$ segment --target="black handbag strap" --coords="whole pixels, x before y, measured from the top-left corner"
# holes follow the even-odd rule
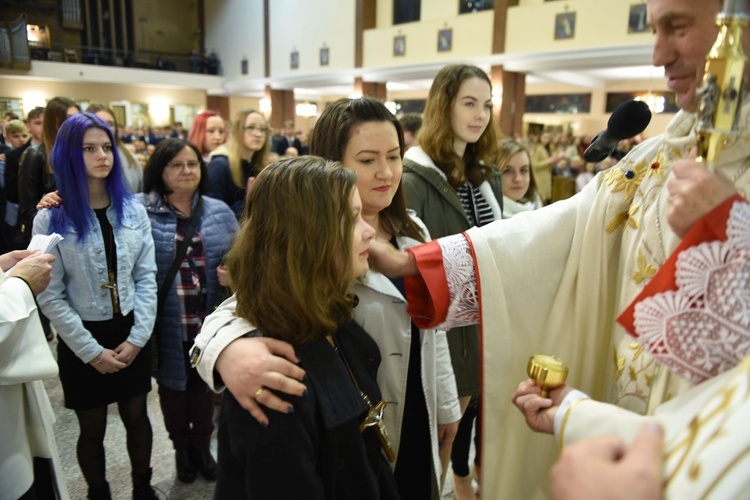
[[[168,293],[184,258],[186,254],[196,228],[200,219],[203,207],[202,196],[198,195],[198,200],[189,218],[183,239],[176,252],[174,261],[163,283],[158,292],[157,313],[157,318],[160,313],[166,299]]]

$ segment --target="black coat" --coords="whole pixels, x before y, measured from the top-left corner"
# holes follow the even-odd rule
[[[223,396],[218,435],[218,472],[215,499],[342,499],[382,500],[399,498],[391,468],[381,451],[377,437],[372,429],[360,433],[359,422],[368,409],[341,358],[326,339],[294,347],[306,374],[307,394],[300,398],[283,395],[294,407],[294,413],[286,414],[265,410],[270,422],[265,429],[226,391]],[[349,322],[338,329],[337,338],[360,387],[371,399],[374,404],[380,401],[380,392],[375,379],[381,357],[376,344],[355,322]]]
[[[30,242],[33,223],[37,210],[36,206],[44,195],[56,189],[54,174],[47,171],[46,164],[46,155],[43,143],[29,147],[21,158],[21,165],[19,171],[19,217],[17,227],[17,242],[26,245]]]

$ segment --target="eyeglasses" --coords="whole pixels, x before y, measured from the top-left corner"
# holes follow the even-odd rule
[[[195,170],[200,168],[200,162],[196,161],[188,161],[187,163],[179,162],[171,162],[167,164],[168,168],[179,171],[186,167],[190,170]]]
[[[252,134],[256,134],[257,133],[261,134],[265,134],[270,130],[266,127],[258,127],[251,125],[249,126],[244,127],[245,132]]]

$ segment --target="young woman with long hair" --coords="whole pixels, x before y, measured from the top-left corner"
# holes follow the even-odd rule
[[[207,163],[210,153],[226,142],[226,126],[223,118],[216,112],[212,110],[206,110],[199,113],[195,118],[190,128],[187,139],[197,147],[203,160]]]
[[[519,213],[541,208],[542,204],[537,188],[528,150],[524,145],[514,139],[503,139],[500,143],[497,167],[503,177],[503,218],[507,219]]]
[[[149,341],[156,311],[156,268],[151,227],[144,207],[134,199],[126,186],[112,131],[95,114],[85,113],[70,118],[61,126],[50,157],[60,195],[65,201],[61,206],[40,211],[34,221],[34,234],[60,233],[65,239],[50,251],[56,258],[53,264],[53,278],[47,289],[38,296],[38,304],[59,334],[58,361],[66,407],[75,410],[80,426],[77,454],[79,465],[89,487],[88,499],[111,499],[106,476],[104,442],[108,404],[116,403],[127,433],[127,447],[132,469],[134,499],[155,499],[156,495],[150,485],[151,467],[152,430],[146,409],[146,397],[151,388],[151,354]]]
[[[48,102],[43,115],[42,136],[41,142],[28,148],[20,160],[20,164],[18,181],[19,185],[19,214],[16,239],[25,248],[30,241],[33,221],[36,214],[36,206],[45,194],[55,190],[55,179],[53,170],[48,160],[59,128],[68,117],[80,112],[80,106],[74,101],[65,97],[55,97]]]
[[[499,172],[493,166],[497,153],[497,129],[492,119],[491,82],[485,72],[476,66],[458,64],[444,67],[437,74],[428,93],[423,122],[416,146],[409,149],[404,158],[404,186],[407,205],[423,220],[433,239],[463,232],[474,226],[481,226],[502,218],[502,184]],[[460,500],[473,496],[468,460],[471,430],[478,413],[478,398],[480,390],[479,338],[477,325],[449,330],[447,336],[462,409],[469,408],[462,419],[451,454],[453,465],[455,490]],[[447,464],[447,455],[442,460]]]
[[[237,112],[232,127],[232,131],[229,141],[212,152],[208,163],[209,183],[208,196],[224,201],[234,212],[239,220],[243,210],[248,186],[265,166],[270,148],[269,126],[264,116],[258,111],[248,109]]]
[[[381,450],[379,418],[385,405],[375,379],[381,357],[374,341],[350,318],[357,300],[347,293],[353,279],[366,273],[369,244],[376,232],[364,221],[354,173],[335,162],[309,156],[275,162],[261,172],[249,194],[243,226],[230,252],[228,262],[236,293],[231,301],[236,303],[236,317],[231,327],[247,333],[285,340],[293,345],[307,374],[305,396],[294,399],[294,411],[272,414],[264,425],[255,420],[229,391],[223,395],[219,426],[219,452],[216,498],[241,499],[337,498],[398,499],[392,473]],[[273,390],[261,386],[256,392],[256,397]]]

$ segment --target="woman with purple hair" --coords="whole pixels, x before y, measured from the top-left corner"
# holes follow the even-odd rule
[[[75,410],[80,426],[77,454],[79,465],[89,487],[88,499],[108,499],[112,496],[107,482],[103,441],[106,429],[108,404],[116,403],[127,434],[127,447],[132,467],[133,499],[157,499],[150,485],[151,467],[152,431],[146,408],[146,397],[151,388],[151,353],[149,341],[153,327],[157,301],[156,268],[151,227],[144,206],[134,199],[127,188],[112,132],[102,120],[92,113],[84,113],[68,118],[59,129],[50,158],[60,196],[66,200],[63,206],[41,210],[34,219],[33,234],[60,233],[65,239],[49,252],[56,257],[50,286],[38,296],[39,306],[59,333],[58,360],[66,407]]]

